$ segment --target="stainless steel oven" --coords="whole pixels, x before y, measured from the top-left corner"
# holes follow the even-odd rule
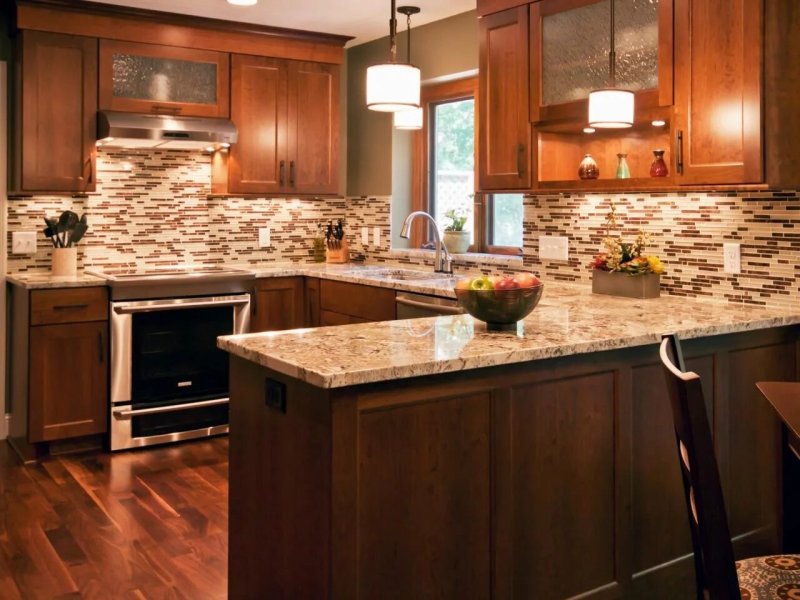
[[[215,345],[219,335],[246,333],[249,327],[250,295],[245,293],[228,295],[111,302],[111,451],[207,436],[228,432],[228,356]]]

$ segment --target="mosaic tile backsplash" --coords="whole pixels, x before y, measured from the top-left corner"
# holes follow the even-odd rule
[[[114,265],[158,266],[187,262],[195,263],[309,261],[312,254],[312,239],[323,222],[345,216],[352,250],[365,253],[370,261],[430,266],[433,261],[415,252],[398,253],[389,249],[392,198],[290,199],[210,198],[210,158],[183,151],[100,151],[98,158],[98,192],[86,198],[39,197],[10,200],[8,211],[10,272],[43,271],[50,268],[50,243],[40,233],[36,256],[10,255],[10,232],[43,229],[42,215],[56,215],[68,208],[88,215],[90,230],[79,246],[79,258],[83,267]],[[624,236],[633,238],[640,228],[651,234],[651,252],[659,255],[667,266],[661,287],[670,294],[712,297],[736,302],[793,307],[800,305],[800,193],[726,192],[710,193],[595,195],[546,195],[526,197],[523,240],[524,267],[540,273],[544,279],[589,283],[591,275],[585,265],[600,250],[605,219],[612,201],[615,205]],[[570,260],[566,262],[538,260],[539,235],[562,235],[570,237]],[[456,271],[504,272],[521,268],[518,262],[475,257]],[[723,274],[722,246],[725,241],[742,244],[742,274]],[[380,246],[361,247],[360,228],[380,229]],[[259,227],[271,227],[271,248],[259,249],[257,243]]]

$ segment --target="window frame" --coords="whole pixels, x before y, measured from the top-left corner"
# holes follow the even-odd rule
[[[473,98],[475,105],[474,150],[474,182],[479,181],[477,172],[479,149],[479,119],[478,76],[470,77],[422,86],[421,92],[421,104],[424,112],[423,129],[415,131],[412,146],[412,189],[411,210],[422,210],[430,213],[430,187],[432,174],[431,131],[430,127],[432,108],[439,104]],[[474,228],[473,234],[474,242],[468,249],[468,253],[483,253],[518,256],[522,254],[522,247],[489,245],[491,220],[493,215],[493,194],[480,194],[473,190],[474,196],[473,212]],[[426,224],[418,221],[413,224],[410,240],[412,248],[419,248],[430,239],[430,230]]]

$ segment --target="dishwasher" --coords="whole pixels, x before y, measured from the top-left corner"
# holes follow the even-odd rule
[[[456,299],[405,292],[398,292],[396,296],[396,317],[398,320],[447,315],[457,315],[465,312],[459,305]]]

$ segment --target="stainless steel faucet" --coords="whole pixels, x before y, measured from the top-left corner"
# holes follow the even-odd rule
[[[407,239],[409,238],[411,225],[416,217],[424,217],[428,219],[433,226],[435,246],[434,271],[449,274],[453,274],[453,260],[446,248],[443,244],[435,220],[429,213],[422,211],[416,211],[409,214],[405,220],[400,233],[400,237]]]

